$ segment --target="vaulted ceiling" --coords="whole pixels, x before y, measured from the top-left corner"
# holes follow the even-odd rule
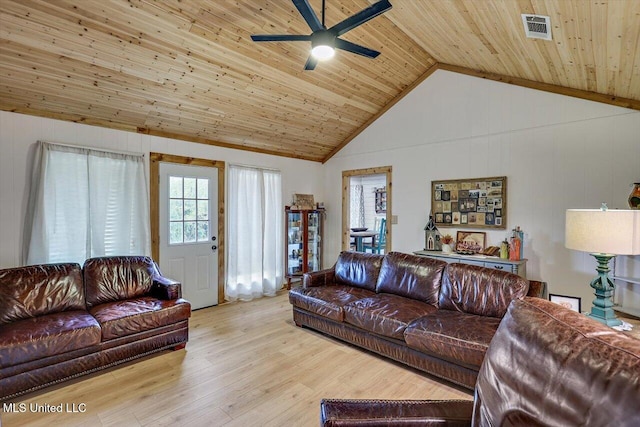
[[[0,109],[204,143],[318,161],[328,159],[436,69],[444,69],[640,110],[640,0],[391,0],[393,9],[346,34],[341,38],[381,51],[381,56],[372,60],[340,50],[331,61],[320,63],[315,71],[302,71],[310,48],[307,42],[253,43],[250,34],[310,34],[308,27],[290,0],[68,0],[0,0]],[[524,36],[521,12],[551,16],[553,41],[529,39]],[[375,2],[371,0],[326,0],[326,23],[329,27]],[[319,16],[323,0],[308,0]]]

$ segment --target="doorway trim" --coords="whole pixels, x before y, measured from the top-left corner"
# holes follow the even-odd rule
[[[152,152],[149,154],[150,164],[150,210],[151,244],[152,258],[159,261],[159,250],[160,236],[159,229],[160,225],[159,214],[159,186],[160,182],[159,165],[160,162],[171,163],[194,166],[214,167],[218,169],[218,228],[217,232],[218,240],[218,304],[224,302],[225,276],[225,240],[224,236],[225,224],[224,193],[225,195],[225,161],[220,161]]]
[[[392,234],[391,229],[392,221],[392,166],[383,166],[370,168],[342,171],[342,250],[349,250],[350,238],[349,226],[350,210],[350,178],[354,176],[361,176],[385,174],[386,178],[387,199],[386,220],[386,238],[385,253],[388,253],[391,246]]]

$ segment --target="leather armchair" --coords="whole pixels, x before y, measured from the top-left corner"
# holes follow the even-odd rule
[[[586,316],[539,298],[526,297],[512,302],[491,343],[479,373],[473,401],[323,400],[321,404],[321,426],[418,426],[439,425],[506,426],[640,426],[640,341],[590,319]]]

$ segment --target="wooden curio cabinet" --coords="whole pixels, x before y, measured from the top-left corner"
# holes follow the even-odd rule
[[[322,248],[324,209],[310,210],[294,210],[287,207],[285,210],[285,230],[286,234],[285,239],[285,250],[287,289],[290,289],[292,278],[300,277],[305,273],[320,270],[322,267]]]

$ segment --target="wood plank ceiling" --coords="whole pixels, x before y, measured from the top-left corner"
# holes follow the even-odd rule
[[[186,1],[120,0],[0,0],[0,109],[199,142],[324,162],[404,95],[439,68],[633,108],[640,110],[640,0],[392,0],[393,9],[342,37],[382,52],[375,61],[339,50],[332,61],[319,64],[315,71],[302,71],[310,46],[304,42],[253,43],[250,34],[307,34],[311,32],[290,0],[190,0]],[[553,41],[526,39],[520,13],[535,13],[552,17]],[[328,27],[372,4],[373,0],[327,0],[326,22]],[[319,16],[322,0],[309,0]]]

